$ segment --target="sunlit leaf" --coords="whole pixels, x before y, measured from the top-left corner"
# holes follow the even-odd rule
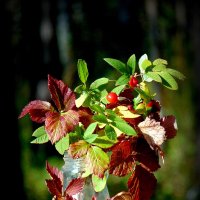
[[[57,142],[55,143],[55,147],[58,152],[62,155],[63,155],[65,151],[69,148],[69,134],[67,135],[61,139]]]
[[[87,153],[86,160],[86,169],[88,166],[88,169],[94,173],[92,174],[99,176],[101,178],[105,177],[104,176],[104,172],[108,169],[109,159],[108,155],[100,148],[96,146],[91,146],[88,151]]]
[[[86,155],[87,152],[90,146],[87,142],[83,140],[79,140],[79,141],[72,144],[70,144],[68,152],[70,156],[72,156],[74,158],[79,158],[85,155]]]
[[[105,187],[107,182],[107,178],[105,174],[103,178],[98,178],[100,177],[96,175],[92,175],[92,179],[93,187],[96,192],[98,192],[102,191]]]
[[[158,72],[158,74],[162,77],[163,81],[162,79],[162,84],[169,89],[173,90],[177,90],[178,88],[177,82],[175,80],[167,71],[161,71],[163,72]]]
[[[181,80],[184,80],[186,77],[180,72],[174,69],[168,68],[166,69],[168,73],[177,78]]]
[[[81,81],[81,82],[85,84],[87,80],[89,74],[87,66],[87,62],[86,64],[85,60],[79,59],[78,60],[77,66],[78,70],[78,74]]]
[[[160,76],[155,72],[147,72],[146,75],[147,76],[154,80],[154,81],[158,82],[162,82],[162,80]]]
[[[115,84],[116,86],[119,85],[123,85],[127,84],[129,80],[129,76],[126,74],[124,74],[118,78]]]
[[[92,144],[99,147],[104,149],[112,147],[116,142],[116,140],[112,139],[110,139],[106,136],[99,136],[95,139],[96,140],[92,142]]]
[[[78,108],[83,105],[83,104],[87,98],[88,97],[88,93],[87,92],[83,92],[75,101],[76,107]]]
[[[107,78],[103,78],[105,77],[97,79],[95,81],[91,83],[90,88],[91,90],[96,89],[101,86],[105,84],[107,84],[109,79]]]
[[[130,56],[127,62],[127,64],[132,70],[131,69],[131,74],[134,74],[135,73],[136,65],[136,58],[135,54],[134,54]]]
[[[164,127],[160,125],[160,122],[158,122],[154,119],[150,119],[149,117],[146,117],[146,119],[138,124],[138,126],[143,134],[144,134],[145,139],[146,139],[150,146],[154,146],[155,144],[159,146],[164,142],[166,138],[165,137],[165,131]]]
[[[107,137],[112,140],[116,140],[117,136],[116,132],[115,132],[114,128],[108,125],[106,125],[105,128],[105,132]]]
[[[36,137],[37,138],[30,142],[33,143],[38,144],[42,144],[48,142],[49,140],[47,133],[44,128],[44,126],[42,126],[38,128],[33,132],[32,136]]]
[[[162,58],[158,58],[153,61],[153,65],[157,65],[161,64],[166,65],[168,64],[167,60],[161,59]]]
[[[115,92],[116,94],[120,94],[121,92],[125,87],[125,85],[120,85],[112,89],[112,92]]]
[[[126,65],[122,62],[119,60],[111,58],[104,58],[104,62],[105,61],[110,65],[123,74],[126,73]]]

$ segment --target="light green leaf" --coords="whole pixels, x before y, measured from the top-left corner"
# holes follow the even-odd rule
[[[95,139],[96,140],[92,142],[92,144],[101,148],[110,148],[112,146],[114,146],[112,145],[118,141],[116,140],[112,140],[110,139],[105,135],[101,136],[99,136]]]
[[[147,72],[146,75],[147,76],[151,78],[155,81],[158,82],[162,82],[162,80],[160,76],[155,72]]]
[[[79,93],[81,93],[86,90],[86,86],[84,85],[81,85],[77,86],[74,90],[74,92]]]
[[[119,77],[115,84],[116,85],[123,85],[128,83],[130,76],[126,75],[128,74],[123,74],[123,75]]]
[[[116,140],[117,139],[117,135],[113,127],[112,127],[108,125],[106,125],[105,128],[105,132],[107,137],[112,140]]]
[[[185,78],[185,76],[180,72],[174,69],[168,68],[166,69],[168,73],[177,78],[181,80],[184,80]]]
[[[33,132],[32,136],[36,137],[37,138],[32,141],[31,142],[31,143],[38,144],[42,144],[48,142],[49,140],[48,136],[44,128],[44,126],[42,126],[38,128]]]
[[[136,58],[135,54],[134,54],[130,56],[127,62],[127,65],[132,69],[131,73],[132,72],[131,74],[134,74],[135,73],[136,65]]]
[[[119,95],[121,91],[125,88],[126,85],[120,85],[118,86],[113,89],[112,88],[112,92],[114,92]]]
[[[79,97],[79,98],[76,99],[75,102],[77,108],[78,108],[83,105],[83,104],[87,98],[88,97],[88,93],[87,92],[83,92]]]
[[[93,122],[95,123],[91,123],[87,128],[84,133],[84,138],[92,134],[93,134],[94,130],[95,131],[97,124],[97,122]]]
[[[107,176],[106,178],[105,174],[103,178],[98,178],[100,177],[93,174],[92,175],[92,179],[93,187],[96,192],[100,192],[101,191],[105,188],[107,180]]]
[[[93,174],[103,178],[104,174],[104,172],[108,169],[109,163],[109,158],[106,152],[105,152],[100,148],[96,146],[91,146],[88,150],[86,157],[86,168],[87,168],[94,173]]]
[[[136,135],[136,131],[133,129],[134,128],[130,126],[127,122],[123,120],[124,121],[119,120],[121,121],[117,120],[114,120],[116,121],[111,122],[112,125],[127,135]]]
[[[103,113],[104,112],[104,108],[103,108],[98,104],[92,104],[91,106],[90,104],[90,109],[98,113]]]
[[[176,83],[175,79],[166,71],[162,72],[158,72],[158,73],[162,78],[162,84],[169,89],[173,90],[177,90],[178,88],[177,81]]]
[[[78,59],[78,64],[77,65],[78,69],[78,73],[79,77],[83,84],[84,83],[85,84],[87,80],[89,74],[87,66],[87,63],[84,61],[86,60]]]
[[[55,147],[58,152],[62,155],[63,155],[65,151],[69,148],[69,134],[66,135],[66,136],[61,139],[57,142],[55,143]]]
[[[167,65],[168,63],[166,60],[159,58],[157,60],[156,58],[153,62],[153,65],[158,65],[162,64],[163,65]]]
[[[89,143],[92,144],[90,143],[94,143],[92,142],[96,140],[95,139],[99,136],[96,134],[92,134],[90,135],[84,136],[84,140]]]
[[[166,66],[163,64],[159,64],[155,66],[154,66],[152,70],[153,72],[157,72],[166,70]]]
[[[104,62],[105,61],[110,65],[123,74],[127,72],[126,69],[126,65],[122,62],[119,60],[111,58],[104,58]]]
[[[97,114],[99,115],[94,115],[93,118],[94,120],[101,123],[106,123],[104,124],[108,123],[106,116],[102,114]]]
[[[91,90],[96,89],[102,85],[103,85],[107,84],[109,79],[107,78],[100,78],[91,83],[90,88]]]

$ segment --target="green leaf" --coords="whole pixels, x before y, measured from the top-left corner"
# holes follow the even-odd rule
[[[122,62],[119,60],[111,58],[104,58],[104,62],[105,61],[110,65],[123,74],[127,72],[126,69],[126,65]]]
[[[96,89],[102,85],[107,84],[109,80],[108,78],[100,78],[91,83],[90,88],[91,90]]]
[[[61,139],[57,142],[55,143],[55,147],[58,152],[62,155],[63,155],[65,151],[69,148],[69,134],[66,135],[66,136]]]
[[[146,75],[147,76],[151,78],[155,81],[158,82],[162,82],[162,80],[160,76],[155,72],[147,72]]]
[[[118,86],[113,89],[112,88],[112,92],[114,92],[119,95],[121,91],[125,88],[126,85],[120,85]]]
[[[168,68],[166,69],[168,73],[177,78],[181,80],[184,80],[185,78],[185,76],[180,72],[174,69]]]
[[[113,111],[109,109],[106,110],[106,111],[108,114],[108,120],[109,118],[111,120],[110,124],[118,129],[124,133],[128,135],[136,135],[136,131],[124,120],[120,117]]]
[[[84,61],[86,60],[78,59],[78,65],[77,63],[78,69],[78,73],[79,77],[83,84],[84,83],[85,84],[87,80],[89,73],[88,72],[87,63]]]
[[[158,72],[158,73],[162,78],[162,84],[169,89],[173,90],[177,90],[178,88],[177,81],[176,83],[175,79],[166,71],[162,72]]]
[[[136,132],[126,121],[122,120],[118,121],[120,120],[116,120],[110,123],[112,124],[112,125],[127,135],[136,135]]]
[[[96,192],[100,192],[101,191],[105,188],[107,180],[107,176],[106,178],[105,174],[103,178],[98,178],[100,177],[92,174],[92,179],[93,187]]]
[[[91,143],[89,144],[93,143],[98,136],[97,134],[92,134],[90,135],[84,136],[84,140],[89,143]]]
[[[74,92],[79,93],[81,93],[86,90],[86,86],[84,85],[81,85],[77,86],[74,90]]]
[[[42,126],[38,128],[33,132],[32,136],[36,137],[37,138],[32,141],[31,142],[31,143],[38,144],[42,144],[48,142],[49,140],[48,136],[44,128],[44,126]]]
[[[98,113],[104,113],[104,108],[103,108],[98,104],[92,104],[91,106],[90,104],[90,109]]]
[[[136,65],[136,58],[135,54],[134,54],[130,56],[127,62],[127,65],[132,69],[131,74],[134,74],[135,73]]]
[[[92,144],[101,148],[109,148],[113,146],[113,144],[114,144],[118,141],[116,140],[112,140],[110,139],[105,135],[101,136],[98,136],[92,143]]]
[[[139,68],[141,73],[143,74],[145,72],[146,68],[150,66],[151,64],[151,63],[148,59],[148,58],[147,54],[143,54],[140,58],[138,62]]]
[[[75,102],[77,108],[78,108],[83,105],[83,104],[87,98],[89,96],[87,92],[83,92],[79,97],[79,98],[76,99]]]
[[[163,65],[167,65],[168,63],[166,60],[159,58],[157,60],[156,58],[153,62],[153,65],[158,65],[162,64]]]
[[[151,100],[151,96],[143,90],[139,88],[135,88],[135,91],[139,93],[142,99],[143,99],[147,102]]]
[[[93,134],[93,133],[95,130],[97,126],[97,122],[93,122],[95,123],[91,123],[87,128],[84,133],[84,138],[92,134]]]
[[[126,75],[128,74],[123,74],[123,75],[119,77],[115,84],[116,85],[123,85],[128,83],[130,76]]]
[[[98,122],[107,124],[108,122],[106,116],[102,114],[97,114],[99,115],[95,115],[94,114],[93,119]]]
[[[112,127],[108,125],[106,125],[105,128],[105,132],[107,137],[112,140],[116,140],[117,139],[117,135],[113,127]]]
[[[101,178],[105,177],[104,176],[104,172],[108,169],[109,163],[109,158],[107,154],[100,148],[96,146],[91,146],[88,150],[86,157],[86,168],[90,169],[88,170],[94,173],[92,174],[99,176]]]
[[[157,72],[166,70],[166,66],[163,64],[159,64],[155,66],[154,66],[152,70],[152,71]]]

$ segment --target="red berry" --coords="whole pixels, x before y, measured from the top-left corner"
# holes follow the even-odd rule
[[[137,86],[138,82],[137,78],[135,76],[131,76],[129,82],[130,87],[131,87],[133,88]]]
[[[111,92],[107,94],[109,95],[106,96],[106,98],[110,103],[117,103],[118,101],[118,96],[115,92]]]
[[[150,108],[153,107],[154,103],[154,101],[152,100],[149,102],[148,102],[146,106]]]

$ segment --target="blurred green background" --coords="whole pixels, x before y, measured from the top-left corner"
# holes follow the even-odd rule
[[[200,2],[184,0],[170,1],[147,0],[87,0],[1,0],[0,22],[1,74],[1,121],[2,127],[1,136],[1,167],[3,185],[2,192],[6,192],[8,200],[14,197],[23,200],[44,200],[51,199],[44,180],[49,177],[45,169],[45,161],[47,160],[53,165],[60,167],[64,164],[62,158],[50,144],[40,145],[30,144],[32,132],[38,126],[31,122],[28,116],[18,121],[18,116],[25,105],[31,100],[40,99],[46,100],[50,97],[47,88],[47,73],[58,79],[62,79],[73,89],[78,83],[78,78],[76,68],[77,59],[82,58],[88,63],[90,81],[102,76],[113,76],[111,69],[103,60],[104,56],[126,61],[129,56],[135,53],[137,58],[146,53],[150,60],[160,57],[167,60],[170,67],[180,71],[188,77],[179,83],[179,91],[172,91],[156,86],[163,109],[163,114],[172,114],[176,116],[179,130],[175,139],[166,142],[163,147],[165,154],[165,163],[155,174],[158,181],[158,186],[152,200],[200,200],[200,131],[199,127],[200,119],[199,115],[200,111],[200,83],[199,79],[200,71],[200,56],[199,52],[200,46]],[[113,178],[107,183],[111,194],[126,186],[126,180],[122,181]]]

